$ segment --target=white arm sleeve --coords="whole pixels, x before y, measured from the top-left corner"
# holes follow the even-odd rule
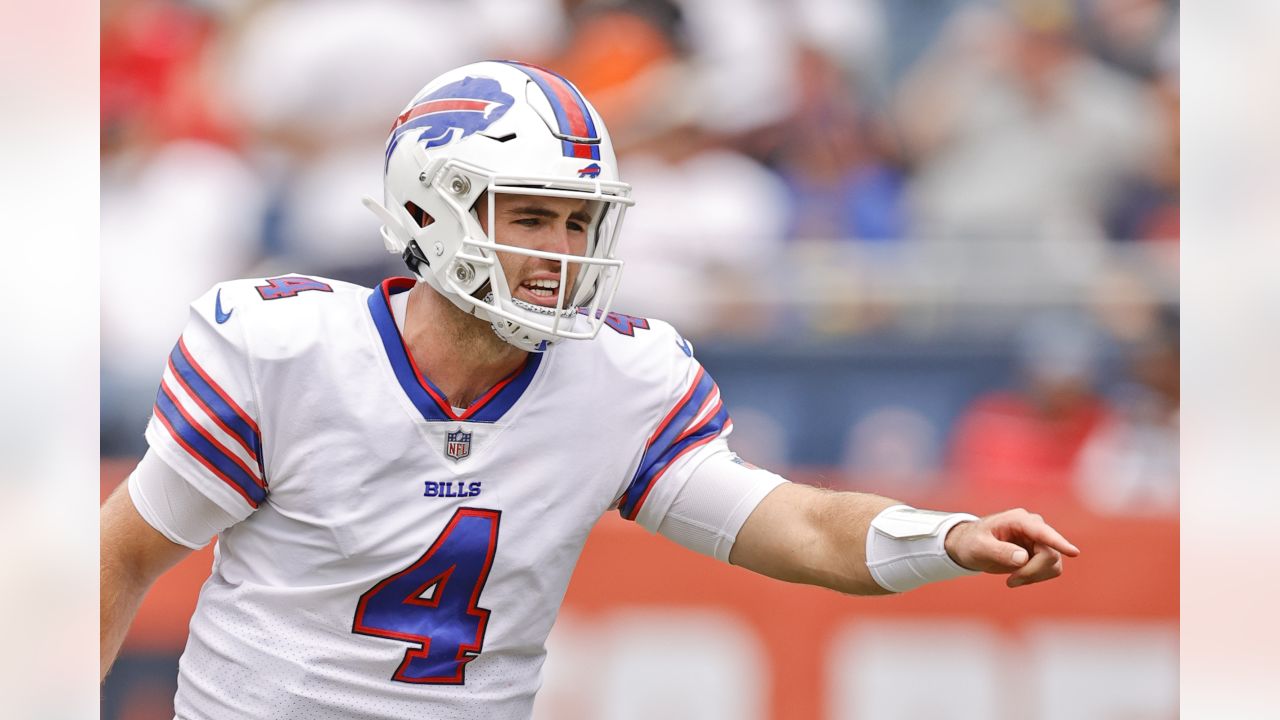
[[[239,520],[197,490],[177,472],[166,464],[154,451],[149,449],[127,480],[130,498],[143,519],[172,542],[194,549],[201,549],[217,534]]]
[[[657,528],[657,532],[690,550],[727,562],[738,532],[756,506],[774,489],[787,481],[778,475],[745,463],[724,446],[723,450],[710,455],[693,469],[683,487],[679,490]]]

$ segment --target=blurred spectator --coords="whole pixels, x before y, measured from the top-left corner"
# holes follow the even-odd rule
[[[1162,135],[1160,147],[1142,168],[1140,175],[1119,192],[1110,209],[1108,220],[1110,237],[1122,240],[1177,241],[1180,235],[1180,95],[1176,73],[1166,73],[1149,84],[1147,91],[1162,113],[1163,123],[1170,130]]]
[[[214,19],[193,5],[169,0],[105,0],[102,6],[100,63],[101,83],[101,147],[105,157],[143,145],[152,145],[174,139],[195,138],[230,143],[229,118],[222,116],[216,97],[205,91],[205,53],[218,28]]]
[[[795,41],[798,46],[812,49],[831,59],[860,91],[863,96],[880,98],[888,78],[887,55],[891,46],[886,7],[883,0],[794,0],[789,6],[793,13]],[[797,68],[797,72],[804,73],[803,68]]]
[[[1079,316],[1044,315],[1029,323],[1018,339],[1018,356],[1023,383],[1019,388],[991,393],[978,398],[957,422],[950,461],[951,470],[959,481],[972,487],[1012,490],[1039,490],[1066,494],[1070,492],[1073,469],[1084,443],[1108,417],[1109,411],[1093,386],[1099,352],[1099,337]]]
[[[689,60],[694,86],[690,94],[698,103],[693,119],[705,129],[726,134],[746,133],[776,123],[789,114],[795,101],[795,69],[792,53],[794,44],[790,5],[772,0],[736,0],[731,3],[707,2],[703,0],[681,0],[690,46]]]
[[[770,314],[779,279],[772,273],[784,222],[785,190],[774,174],[751,158],[721,146],[696,126],[676,127],[635,148],[620,161],[627,179],[636,189],[637,205],[628,211],[620,254],[627,263],[614,306],[623,312],[666,319],[695,340],[714,335],[766,336],[772,329]]]
[[[1077,243],[1103,237],[1103,216],[1112,192],[1148,162],[1166,129],[1152,101],[1135,81],[1089,57],[1072,38],[1070,0],[1008,0],[1005,13],[972,4],[956,15],[938,43],[903,85],[896,117],[917,172],[910,189],[917,235],[928,238],[970,238],[1028,240],[1068,238]]]
[[[789,192],[787,237],[826,240],[898,240],[907,232],[903,198],[904,176],[892,163],[886,161],[877,144],[875,121],[857,94],[857,87],[827,55],[813,48],[803,47],[798,50],[797,90],[799,97],[792,115],[778,126],[774,162]]]
[[[1146,78],[1154,77],[1167,65],[1171,42],[1176,45],[1178,25],[1178,0],[1075,0],[1080,17],[1080,30],[1085,42],[1093,53],[1102,59],[1136,76]]]
[[[1122,514],[1176,514],[1179,500],[1179,405],[1180,355],[1177,330],[1171,323],[1134,348],[1131,353],[1130,379],[1115,396],[1117,412],[1095,430],[1083,448],[1076,474],[1077,489],[1083,501],[1097,512]]]
[[[1111,338],[1122,345],[1132,345],[1141,342],[1159,332],[1161,321],[1161,306],[1155,289],[1150,281],[1129,269],[1118,268],[1102,275],[1092,289],[1093,294],[1091,310],[1101,327]]]

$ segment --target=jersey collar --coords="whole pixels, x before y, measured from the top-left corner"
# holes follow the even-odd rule
[[[533,379],[542,359],[542,353],[529,353],[522,367],[500,381],[462,413],[455,412],[441,391],[420,372],[405,345],[390,308],[390,296],[410,290],[417,282],[410,278],[391,278],[383,281],[370,295],[368,303],[374,323],[397,380],[406,395],[427,421],[456,421],[482,423],[495,423],[518,401]]]

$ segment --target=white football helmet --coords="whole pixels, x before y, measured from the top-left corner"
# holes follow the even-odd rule
[[[588,339],[595,337],[608,312],[620,279],[622,261],[614,255],[625,208],[633,204],[630,186],[618,181],[615,155],[602,118],[571,83],[551,71],[511,60],[473,63],[442,74],[424,87],[395,120],[386,144],[383,205],[366,196],[363,203],[382,219],[381,233],[388,251],[402,256],[412,272],[464,311],[491,322],[497,335],[525,351],[540,351],[559,338]],[[474,206],[485,192],[587,199],[593,209],[585,256],[500,245],[494,234],[493,202],[488,202],[488,233],[482,228]],[[536,305],[513,297],[497,255],[504,252],[559,261],[560,276],[555,307]],[[570,267],[577,264],[576,287],[566,287]]]

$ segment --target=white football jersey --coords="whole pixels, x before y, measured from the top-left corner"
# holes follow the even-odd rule
[[[722,449],[731,424],[715,384],[682,338],[666,323],[614,314],[595,341],[561,342],[536,355],[464,411],[456,411],[413,363],[390,311],[391,296],[412,288],[414,280],[392,278],[373,290],[331,280],[289,276],[222,283],[192,305],[191,319],[169,358],[146,437],[153,451],[203,494],[241,520],[220,534],[211,575],[201,591],[180,669],[175,709],[179,718],[524,718],[530,714],[549,634],[580,551],[595,521],[612,508],[654,530],[699,459]]]

